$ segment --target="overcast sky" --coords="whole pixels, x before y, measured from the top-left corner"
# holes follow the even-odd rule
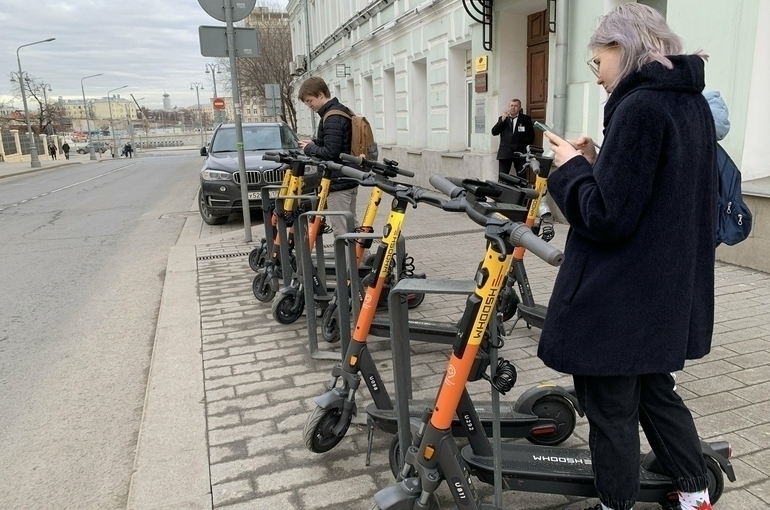
[[[81,78],[98,72],[104,75],[84,80],[86,97],[105,97],[108,91],[124,85],[128,87],[114,93],[130,99],[131,92],[143,107],[161,108],[164,90],[170,95],[171,105],[182,107],[196,105],[196,91],[189,91],[191,82],[203,82],[202,102],[212,95],[210,75],[205,75],[205,64],[215,60],[201,55],[197,28],[202,25],[215,26],[225,24],[210,17],[200,6],[197,0],[45,0],[0,0],[0,102],[13,102],[17,108],[22,109],[22,101],[11,97],[10,72],[18,72],[15,49],[24,44],[55,37],[55,41],[30,46],[20,49],[22,70],[52,85],[48,98],[82,99]],[[287,0],[270,0],[270,4],[285,8]]]

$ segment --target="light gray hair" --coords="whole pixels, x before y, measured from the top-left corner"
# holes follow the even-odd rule
[[[637,3],[626,3],[615,8],[601,18],[599,24],[588,45],[589,50],[606,47],[618,46],[621,50],[619,75],[613,87],[623,78],[629,74],[640,69],[645,64],[656,61],[669,69],[673,68],[673,63],[665,56],[683,54],[683,41],[668,26],[663,16],[656,10],[646,5]]]

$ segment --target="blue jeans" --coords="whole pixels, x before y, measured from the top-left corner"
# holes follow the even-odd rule
[[[634,376],[607,377],[573,376],[578,401],[585,411],[590,425],[589,440],[596,488],[602,503],[613,510],[631,510],[639,491],[640,442],[638,428],[639,423],[666,473],[671,477],[677,490],[687,492],[706,490],[708,483],[707,470],[692,415],[674,389],[674,377],[666,373]]]

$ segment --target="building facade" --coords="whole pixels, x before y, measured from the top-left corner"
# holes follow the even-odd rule
[[[495,0],[490,10],[475,0],[289,0],[288,7],[294,57],[295,91],[304,79],[315,74],[329,82],[331,93],[372,123],[382,155],[418,172],[417,182],[426,186],[431,173],[486,178],[496,178],[497,166],[495,161],[498,139],[489,132],[511,98],[521,99],[525,112],[548,123],[571,138],[586,134],[602,143],[602,109],[606,95],[585,63],[589,55],[586,45],[600,16],[626,0]],[[728,103],[732,128],[723,145],[742,170],[744,181],[770,176],[770,169],[764,162],[770,154],[770,145],[761,142],[770,132],[770,99],[763,90],[770,76],[770,60],[761,55],[770,42],[770,2],[757,0],[718,2],[714,0],[639,0],[663,12],[673,30],[683,38],[687,53],[702,49],[711,56],[707,65],[707,90],[719,90]],[[312,135],[318,120],[297,100],[299,134]]]

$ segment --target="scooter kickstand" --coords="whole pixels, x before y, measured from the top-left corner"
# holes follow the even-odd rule
[[[365,463],[366,467],[370,467],[370,461],[371,453],[373,445],[373,435],[375,427],[376,426],[373,421],[367,419],[367,430],[368,428],[367,437],[367,442],[366,459]]]

